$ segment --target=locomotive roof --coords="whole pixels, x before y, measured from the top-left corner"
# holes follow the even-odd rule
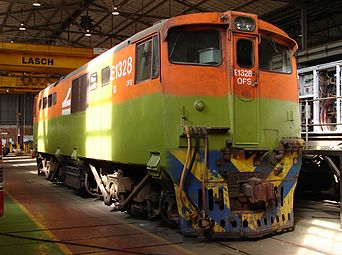
[[[177,26],[196,24],[212,24],[229,25],[222,22],[221,17],[222,15],[227,14],[231,15],[233,13],[237,15],[250,15],[257,19],[257,16],[253,14],[238,12],[230,11],[225,12],[219,12],[197,13],[173,17],[169,19],[165,19],[160,21],[156,23],[152,26],[146,29],[141,31],[96,57],[86,64],[80,67],[54,83],[47,87],[57,86],[60,81],[71,77],[77,73],[89,67],[89,63],[90,63],[104,57],[108,54],[113,53],[122,49],[133,43],[138,41],[151,34],[156,33],[162,32],[162,39],[165,39],[167,36],[167,31],[171,28]],[[259,20],[260,29],[273,31],[275,33],[283,36],[288,37],[288,36],[284,31],[273,25],[263,20]]]

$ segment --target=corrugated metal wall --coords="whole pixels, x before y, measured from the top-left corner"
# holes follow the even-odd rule
[[[0,94],[0,125],[15,125],[19,120],[22,124],[24,121],[26,125],[32,125],[33,121],[32,112],[33,109],[34,95],[24,95]]]

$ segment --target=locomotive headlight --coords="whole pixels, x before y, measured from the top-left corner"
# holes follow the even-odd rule
[[[255,21],[252,19],[248,17],[238,16],[240,17],[236,17],[234,22],[235,26],[236,29],[242,31],[250,32],[254,31],[255,27]]]

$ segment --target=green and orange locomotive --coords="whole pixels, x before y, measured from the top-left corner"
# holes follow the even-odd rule
[[[283,31],[251,14],[228,11],[185,15],[162,21],[119,44],[40,92],[36,99],[34,113],[34,140],[38,154],[39,171],[45,172],[48,178],[91,193],[98,191],[103,197],[105,204],[133,214],[145,215],[151,218],[159,216],[169,223],[180,227],[183,234],[211,237],[255,237],[292,228],[294,224],[293,197],[301,164],[301,151],[304,143],[300,136],[296,65],[294,55],[298,45]]]

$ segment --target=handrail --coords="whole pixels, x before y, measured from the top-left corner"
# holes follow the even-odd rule
[[[309,116],[308,118],[309,110],[309,102],[314,102],[328,100],[332,99],[336,100],[338,99],[342,99],[342,96],[333,96],[335,97],[316,98],[312,99],[308,99],[302,100],[304,99],[299,99],[300,102],[305,102],[305,145],[306,149],[308,146],[308,142],[309,138],[308,139],[309,133],[309,127],[320,126],[337,126],[342,125],[342,123],[338,122],[334,123],[325,123],[313,124],[309,124]],[[301,126],[302,127],[303,127],[302,123]]]

